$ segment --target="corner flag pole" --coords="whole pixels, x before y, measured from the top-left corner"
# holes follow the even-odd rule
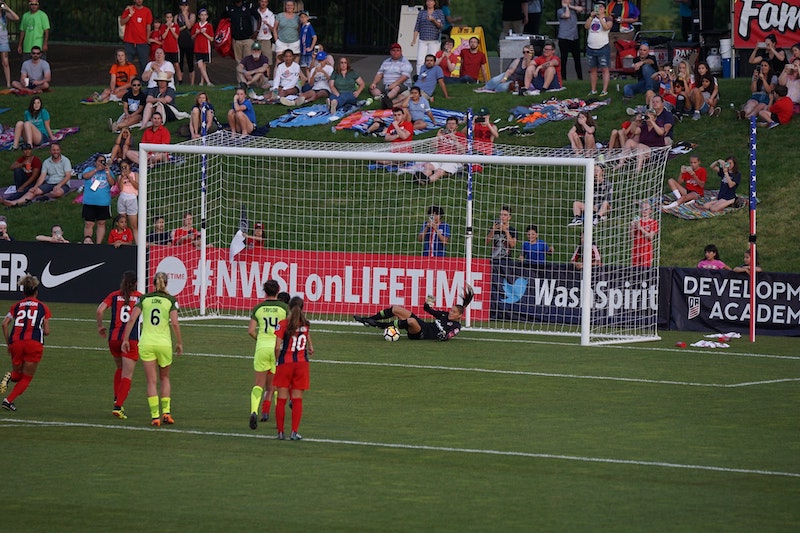
[[[749,334],[750,342],[754,344],[757,318],[756,295],[757,291],[756,270],[757,261],[756,252],[756,173],[757,162],[756,151],[756,115],[750,118],[750,179],[749,202],[750,224],[749,246],[750,256],[750,313]]]

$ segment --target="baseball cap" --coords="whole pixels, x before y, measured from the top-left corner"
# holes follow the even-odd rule
[[[20,144],[20,148],[21,150],[32,149],[32,145],[26,142],[24,142]]]
[[[185,5],[189,3],[188,0],[180,0],[179,3],[181,5]]]
[[[254,225],[254,229],[263,229],[263,224],[261,223],[257,223]]]
[[[316,54],[316,60],[318,61],[322,61],[326,59],[327,58],[327,54],[325,51],[321,51]]]
[[[402,48],[400,44],[398,43],[392,43],[389,48],[390,50],[397,49],[402,50]]]
[[[483,107],[479,109],[476,114],[477,117],[485,116],[489,115],[489,111],[488,108]]]
[[[252,42],[254,43],[251,46],[251,50],[261,50],[261,48],[260,43],[256,42]]]
[[[303,10],[298,14],[301,15],[310,16],[309,11],[307,10]]]

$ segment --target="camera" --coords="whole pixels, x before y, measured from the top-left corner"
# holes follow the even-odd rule
[[[754,67],[754,73],[760,73],[761,71],[761,67],[762,66],[758,65]]]
[[[486,121],[486,117],[484,116],[480,116],[475,118],[475,122],[481,123],[485,123]]]
[[[600,4],[594,4],[593,6],[593,10],[595,13],[599,13],[601,7],[605,7],[604,5]]]
[[[319,52],[320,51],[320,47],[319,46],[315,46],[314,49],[315,52]]]
[[[761,49],[765,49],[767,47],[766,42],[758,42],[757,44],[757,48]]]
[[[641,116],[640,114],[639,120],[644,121],[645,121],[649,118],[648,117],[646,114],[642,114]]]
[[[726,161],[723,165],[725,168],[729,168],[730,167],[730,163]]]

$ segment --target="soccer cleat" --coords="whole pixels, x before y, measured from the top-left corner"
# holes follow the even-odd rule
[[[161,419],[159,418],[153,418],[151,421],[151,426],[156,427],[160,427],[161,425]]]
[[[116,405],[112,411],[112,414],[116,417],[120,419],[126,419],[128,418],[122,406],[117,407]]]
[[[6,392],[8,384],[10,380],[12,375],[10,371],[7,371],[0,382],[0,394],[2,394]]]
[[[14,403],[10,402],[6,399],[5,398],[2,402],[2,408],[13,412],[17,410],[16,405],[15,407]]]
[[[172,418],[170,413],[164,413],[162,417],[162,422],[165,424],[170,424],[170,425],[175,423],[174,419]]]
[[[258,416],[256,412],[252,412],[249,419],[249,425],[250,429],[255,430],[257,429],[257,426]]]
[[[296,431],[292,431],[290,436],[290,440],[297,441],[302,440],[302,436],[298,433]]]
[[[277,440],[285,440],[285,436],[284,432],[280,431],[282,432],[278,432],[277,436]]]
[[[263,413],[260,420],[261,422],[265,422],[269,421],[269,413]]]
[[[579,226],[583,224],[583,219],[579,216],[575,216],[570,223],[568,223],[567,227],[572,227]]]

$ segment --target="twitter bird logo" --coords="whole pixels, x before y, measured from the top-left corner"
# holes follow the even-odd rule
[[[511,304],[520,301],[526,290],[528,282],[526,278],[517,278],[511,285],[505,278],[503,281],[503,290],[505,294],[505,298],[502,299],[501,302]]]

